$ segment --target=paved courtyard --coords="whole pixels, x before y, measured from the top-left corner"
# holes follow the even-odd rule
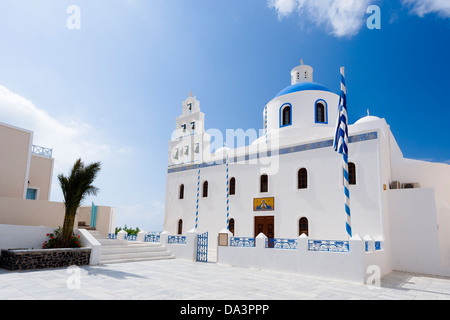
[[[295,300],[312,299],[316,300],[381,299],[450,299],[450,278],[443,278],[395,272],[382,279],[380,287],[372,287],[363,285],[305,277],[298,275],[227,266],[213,263],[198,263],[175,259],[167,260],[126,263],[77,268],[14,272],[0,269],[0,299],[60,300],[65,299],[88,300],[93,299],[178,300]]]

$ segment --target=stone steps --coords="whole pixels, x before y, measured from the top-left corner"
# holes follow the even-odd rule
[[[96,231],[88,230],[102,245],[102,250],[100,262],[102,264],[106,264],[143,261],[169,259],[174,259],[175,257],[165,248],[158,243],[139,242],[105,238]]]

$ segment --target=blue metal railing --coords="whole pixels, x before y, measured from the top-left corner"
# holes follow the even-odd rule
[[[347,241],[342,241],[322,240],[309,240],[308,243],[308,250],[311,251],[318,251],[337,252],[349,252],[349,242]]]
[[[137,235],[127,234],[128,235],[124,238],[128,241],[137,241]]]
[[[266,238],[265,245],[266,248],[283,249],[296,249],[299,242],[295,239],[291,239],[271,238]]]
[[[160,235],[158,234],[146,234],[144,240],[144,242],[152,242],[159,243],[160,241]]]
[[[233,247],[255,247],[255,238],[243,237],[231,237],[230,240],[230,246]]]
[[[186,244],[186,236],[168,236],[168,244]]]

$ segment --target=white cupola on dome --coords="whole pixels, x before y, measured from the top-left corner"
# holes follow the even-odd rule
[[[313,69],[311,66],[305,65],[303,64],[303,60],[301,60],[301,65],[294,68],[291,72],[291,85],[304,82],[313,82]]]

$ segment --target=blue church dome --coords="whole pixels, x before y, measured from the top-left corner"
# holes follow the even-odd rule
[[[324,91],[331,92],[331,90],[330,90],[324,86],[313,82],[299,82],[301,83],[296,83],[292,85],[287,87],[278,93],[274,98],[276,98],[280,96],[292,93],[303,91],[315,90],[316,91]]]

